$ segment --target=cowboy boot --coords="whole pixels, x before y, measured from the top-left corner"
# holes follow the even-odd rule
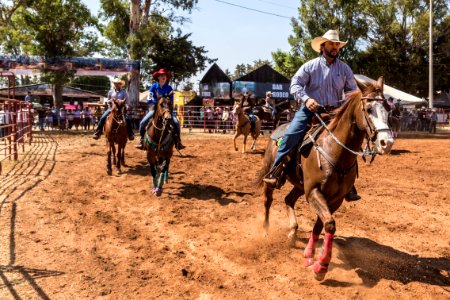
[[[356,189],[354,185],[353,186],[349,193],[345,196],[345,200],[349,202],[353,201],[357,201],[361,199],[361,196],[359,196]]]
[[[283,158],[281,162],[277,165],[272,167],[268,174],[266,176],[263,180],[270,188],[275,189],[280,189],[283,184],[284,184],[285,180],[283,180],[284,178],[284,171],[290,159],[288,155],[287,157]]]
[[[181,139],[178,134],[175,134],[175,147],[178,151],[186,148],[186,146],[185,146],[181,143]]]
[[[98,127],[94,132],[92,136],[93,139],[98,140],[100,137],[102,133],[101,132]]]
[[[142,150],[144,150],[144,141],[142,137],[141,136],[137,145],[135,145],[135,148]]]

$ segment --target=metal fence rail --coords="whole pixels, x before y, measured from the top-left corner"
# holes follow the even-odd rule
[[[18,160],[19,150],[25,151],[25,143],[31,144],[32,138],[32,132],[33,114],[32,105],[25,102],[13,99],[4,98],[0,98],[0,175],[2,171],[2,162],[8,159],[11,160]]]
[[[228,133],[234,133],[237,120],[237,116],[232,113],[233,107],[231,106],[215,106],[214,108],[210,108],[202,106],[188,106],[178,110],[176,113],[182,128],[188,129],[191,132]],[[273,121],[263,121],[262,124],[261,129],[265,131],[272,131],[273,127]],[[288,122],[293,117],[286,112],[281,115],[280,124]]]

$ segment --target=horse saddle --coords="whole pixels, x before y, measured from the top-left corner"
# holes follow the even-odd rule
[[[307,132],[304,139],[303,140],[299,147],[296,148],[300,153],[305,154],[309,152],[309,151],[312,147],[313,143],[321,133],[323,131],[324,127],[323,125],[315,124],[313,124]],[[272,134],[271,137],[272,140],[276,141],[278,146],[280,146],[283,137],[288,128],[289,128],[290,122],[279,126]]]

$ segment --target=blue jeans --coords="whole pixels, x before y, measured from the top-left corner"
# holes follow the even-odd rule
[[[300,109],[296,112],[294,117],[289,126],[282,139],[281,145],[278,149],[274,164],[274,166],[278,165],[281,161],[283,157],[289,153],[294,147],[302,141],[308,129],[308,126],[314,114],[303,104]]]
[[[141,121],[139,127],[139,132],[141,139],[143,139],[145,135],[147,125],[152,118],[154,114],[155,111],[154,110],[150,110],[144,117]],[[175,130],[179,137],[180,135],[180,125],[178,120],[176,116],[172,116],[172,120],[175,125]]]
[[[103,133],[103,128],[106,122],[106,120],[108,116],[111,112],[111,110],[109,107],[103,114],[100,119],[98,125],[97,130],[100,134]],[[127,129],[128,136],[134,136],[131,121],[127,115],[125,115],[125,117]]]

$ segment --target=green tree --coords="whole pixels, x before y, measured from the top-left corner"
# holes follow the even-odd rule
[[[164,0],[152,2],[151,0],[101,0],[102,11],[101,17],[108,22],[103,31],[104,35],[111,41],[110,51],[120,56],[125,54],[130,59],[143,61],[142,70],[153,70],[159,67],[170,69],[174,72],[174,79],[179,82],[205,68],[207,63],[215,62],[205,56],[206,52],[203,47],[195,47],[188,39],[190,35],[182,35],[179,30],[174,29],[174,24],[182,24],[187,21],[185,17],[180,17],[180,11],[191,12],[199,0]],[[138,102],[140,77],[141,73],[137,70],[131,70],[128,82],[129,86],[130,104],[135,107]],[[143,72],[143,76],[149,77],[149,73]]]
[[[20,7],[12,17],[7,26],[3,28],[0,34],[2,38],[0,42],[6,51],[14,54],[37,55],[43,56],[47,59],[57,59],[61,57],[70,57],[78,55],[88,55],[97,51],[101,48],[101,43],[93,42],[98,39],[93,31],[96,24],[96,18],[91,15],[89,9],[79,0],[34,0],[29,2],[27,6]],[[62,95],[63,85],[68,82],[73,78],[73,73],[68,71],[46,71],[41,80],[54,84],[53,95],[54,101],[54,105],[58,107],[62,107]]]

